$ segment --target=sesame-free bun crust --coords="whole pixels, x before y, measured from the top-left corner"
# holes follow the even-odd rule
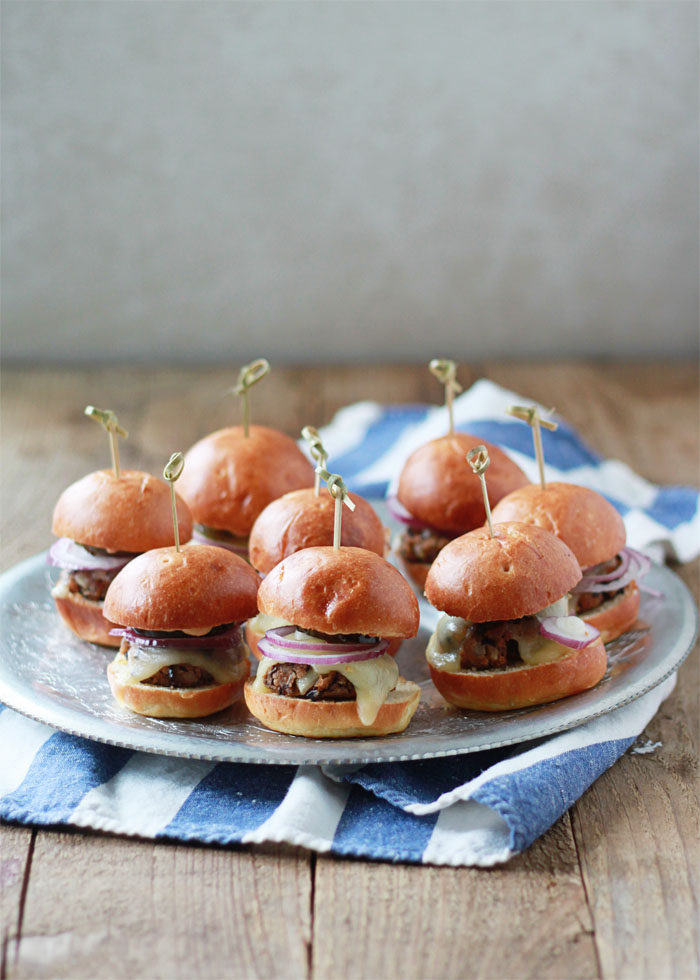
[[[410,586],[398,570],[373,552],[358,548],[313,547],[305,549],[289,556],[271,570],[261,584],[257,599],[260,611],[306,629],[311,629],[330,634],[346,634],[357,633],[383,637],[407,637],[416,635],[419,623],[418,602]]]
[[[253,628],[250,621],[245,624],[244,630],[246,642],[251,651],[258,660],[262,659],[262,654],[258,647],[258,640],[265,634]],[[395,657],[402,643],[402,638],[398,637],[390,638],[387,648],[384,652],[391,656]]]
[[[57,610],[68,627],[82,640],[109,647],[119,647],[122,639],[110,635],[110,630],[114,628],[115,624],[106,619],[103,613],[103,602],[90,600],[77,593],[70,592],[67,587],[68,573],[63,571],[52,593]]]
[[[116,552],[140,552],[173,544],[174,538],[170,492],[168,485],[163,481],[145,472],[124,470],[117,480],[110,469],[90,473],[65,489],[56,504],[53,515],[52,531],[56,536],[69,538],[81,544]],[[180,541],[188,541],[192,533],[192,515],[183,500],[176,494]]]
[[[416,684],[399,676],[396,688],[389,693],[374,722],[370,725],[363,725],[358,716],[356,701],[312,701],[302,698],[292,698],[269,692],[256,692],[251,681],[246,682],[244,692],[246,703],[251,713],[267,727],[280,733],[316,738],[336,738],[378,736],[401,732],[405,730],[414,714],[420,698],[420,687]]]
[[[575,650],[560,660],[532,666],[520,665],[503,669],[452,672],[438,670],[429,664],[431,677],[440,694],[450,703],[460,708],[478,711],[502,711],[551,702],[593,688],[602,678],[608,665],[603,641],[599,638],[581,650]]]
[[[249,554],[252,565],[262,574],[266,574],[285,557],[302,549],[315,546],[329,546],[333,544],[335,501],[324,486],[317,497],[313,489],[308,487],[285,494],[268,504],[257,518],[250,533]],[[341,544],[350,547],[365,548],[383,557],[385,546],[384,526],[371,505],[361,496],[350,494],[356,510],[343,509]]]
[[[513,521],[537,525],[553,533],[570,547],[583,570],[612,558],[625,546],[626,532],[623,520],[616,508],[600,494],[588,488],[563,482],[553,482],[544,487],[533,484],[512,491],[497,504],[492,513],[494,523]]]
[[[107,617],[120,625],[150,630],[198,629],[246,620],[257,613],[256,596],[260,578],[245,560],[225,549],[207,545],[190,545],[178,552],[174,547],[154,550],[138,556],[121,570],[110,585],[105,598],[104,612]]]
[[[127,658],[120,654],[108,666],[107,671],[110,687],[115,698],[118,702],[133,712],[151,717],[174,718],[190,718],[208,716],[229,706],[241,697],[250,668],[246,658],[240,664],[240,678],[233,682],[196,688],[169,688],[130,681]]]
[[[268,427],[251,425],[246,438],[242,425],[221,429],[200,440],[186,453],[186,463],[178,484],[178,490],[189,506],[196,522],[242,537],[247,537],[257,516],[273,500],[289,491],[313,485],[314,479],[313,467],[291,437]]]
[[[427,443],[414,451],[408,458],[401,473],[397,490],[398,501],[415,517],[437,529],[449,532],[465,532],[483,524],[486,519],[481,482],[474,474],[466,458],[467,452],[479,445],[485,445],[489,451],[490,463],[487,473],[488,500],[492,506],[509,492],[528,483],[527,477],[509,457],[497,447],[467,433],[456,432]]]
[[[538,612],[567,593],[581,579],[581,570],[571,550],[551,533],[536,526],[512,523],[494,525],[494,538],[490,537],[488,528],[479,528],[449,542],[441,551],[432,565],[425,584],[425,595],[432,605],[448,614],[477,622],[515,619]]]
[[[631,582],[620,595],[609,600],[590,612],[578,614],[580,618],[592,626],[600,630],[601,638],[604,643],[610,642],[631,628],[637,619],[640,605],[640,591],[635,582]]]

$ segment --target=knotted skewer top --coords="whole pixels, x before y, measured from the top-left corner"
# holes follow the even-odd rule
[[[445,385],[445,402],[448,413],[449,427],[450,436],[454,431],[453,410],[453,401],[455,393],[459,393],[463,390],[461,385],[456,381],[456,373],[457,367],[456,362],[448,359],[432,359],[429,365],[429,370],[439,381]]]
[[[542,417],[536,404],[529,406],[512,406],[507,409],[507,414],[525,421],[531,426],[536,459],[537,459],[541,488],[546,489],[544,467],[544,456],[541,435],[541,426],[553,432],[558,428],[558,424],[549,419]]]
[[[264,357],[243,366],[240,370],[236,384],[232,390],[234,394],[241,396],[242,400],[242,421],[245,438],[249,435],[250,414],[249,401],[249,389],[271,371],[269,363]]]
[[[482,444],[475,447],[466,454],[466,458],[472,468],[473,472],[480,478],[486,515],[489,529],[490,537],[493,538],[494,536],[490,505],[488,497],[485,474],[490,464],[490,460],[488,451],[485,445]]]
[[[113,472],[116,479],[120,479],[120,473],[119,454],[117,436],[124,438],[128,437],[128,432],[119,425],[116,414],[111,410],[103,410],[91,405],[87,405],[84,411],[85,415],[92,418],[103,426],[108,435],[111,455]]]

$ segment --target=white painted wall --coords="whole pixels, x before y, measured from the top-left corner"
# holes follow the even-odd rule
[[[693,2],[158,2],[38,2],[2,4],[3,359],[83,362],[116,359],[197,363],[268,356],[274,362],[416,359],[557,356],[696,356],[698,341],[698,4]]]

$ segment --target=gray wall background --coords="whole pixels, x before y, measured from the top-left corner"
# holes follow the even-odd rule
[[[457,358],[698,356],[698,4],[694,2],[292,2],[39,2],[2,3],[2,308],[4,361],[85,362],[109,360],[194,363],[268,356],[273,363],[425,359],[438,354]]]

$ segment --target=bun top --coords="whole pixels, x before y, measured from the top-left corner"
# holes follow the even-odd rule
[[[551,532],[567,544],[575,555],[583,570],[610,559],[626,544],[626,532],[622,517],[612,504],[595,491],[574,484],[555,482],[544,487],[532,484],[514,491],[501,500],[492,513],[493,523],[515,521],[535,525]]]
[[[478,528],[449,542],[440,552],[431,567],[425,583],[425,594],[432,605],[448,614],[477,622],[515,619],[538,612],[566,594],[581,579],[581,569],[571,550],[561,541],[549,532],[536,526],[514,523],[494,524],[494,539],[490,537],[488,527]]]
[[[285,557],[305,548],[325,545],[329,546],[333,544],[335,501],[325,486],[317,497],[312,487],[288,493],[267,505],[257,518],[250,533],[249,550],[251,563],[259,572],[266,574]],[[378,515],[365,499],[355,494],[350,494],[356,509],[344,508],[342,523],[341,545],[349,547],[365,548],[383,557],[385,549],[384,528]]]
[[[456,432],[427,443],[414,451],[407,460],[400,475],[397,496],[401,504],[420,521],[446,532],[465,532],[484,523],[486,517],[480,480],[475,475],[466,459],[467,452],[479,445],[485,445],[489,452],[490,464],[487,473],[487,484],[489,500],[492,506],[509,492],[528,483],[527,476],[499,448],[467,433]]]
[[[219,547],[204,545],[188,545],[178,552],[174,547],[157,549],[138,556],[126,565],[113,580],[105,596],[104,613],[109,620],[120,625],[150,630],[202,629],[245,620],[257,613],[256,597],[260,578],[243,559]]]
[[[241,425],[218,430],[199,441],[186,453],[186,463],[178,484],[179,491],[190,507],[196,522],[243,537],[247,537],[257,516],[267,504],[288,491],[312,485],[314,481],[313,467],[291,437],[273,429],[251,424],[247,438]]]
[[[116,552],[140,552],[174,544],[170,490],[166,482],[144,472],[123,469],[118,480],[110,469],[90,473],[64,490],[54,508],[52,530],[56,536],[70,538],[81,544]],[[192,534],[192,516],[185,502],[176,494],[180,541],[188,541]]]
[[[361,634],[384,637],[407,637],[416,635],[419,624],[418,602],[411,588],[398,570],[373,552],[361,548],[345,547],[335,550],[331,547],[312,547],[292,554],[274,567],[263,581],[258,596],[258,606],[263,613],[281,618],[294,625],[330,634]]]

